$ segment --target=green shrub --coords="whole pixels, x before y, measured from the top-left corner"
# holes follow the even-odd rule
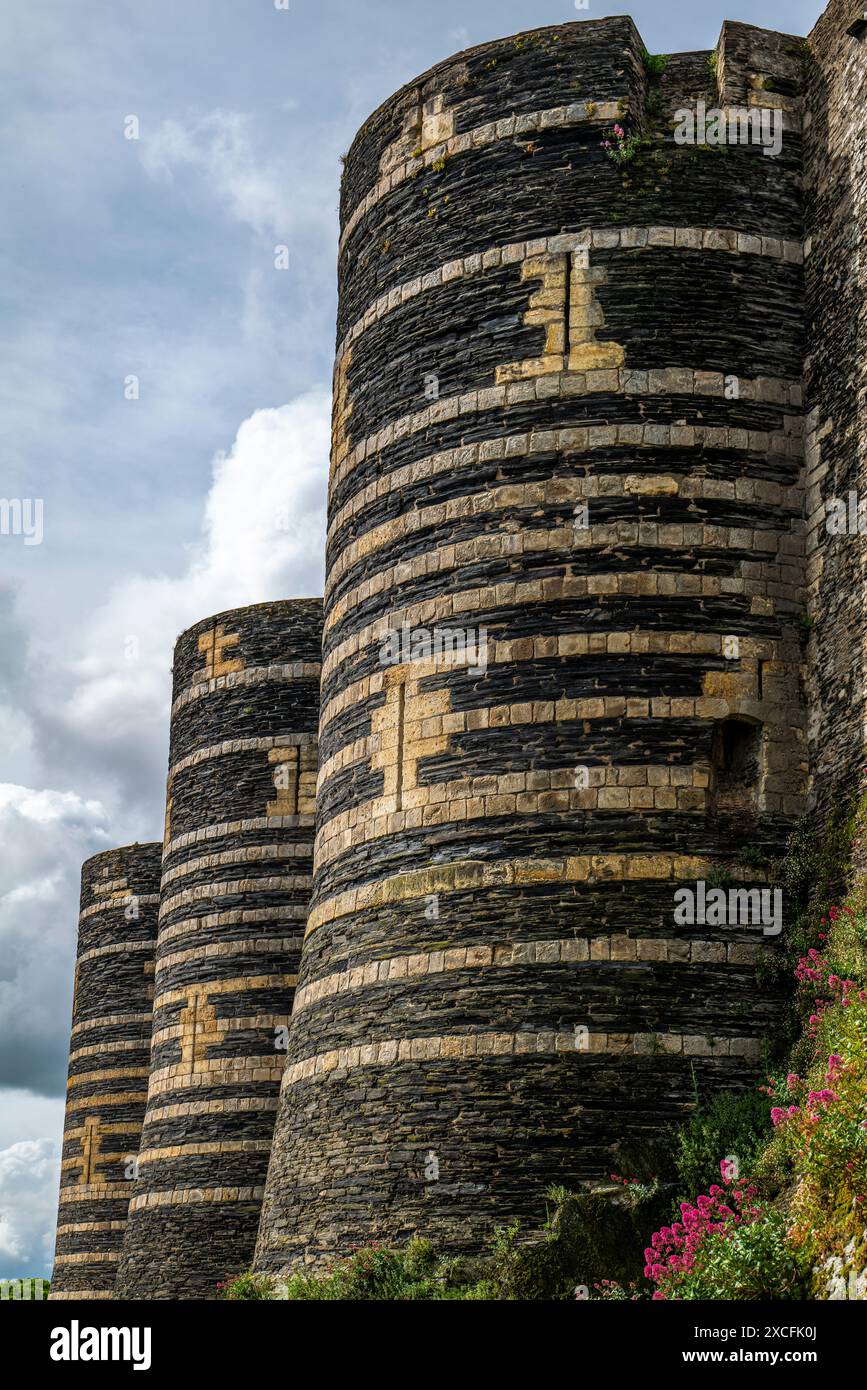
[[[268,1275],[246,1272],[217,1286],[223,1298],[230,1301],[265,1301],[277,1299],[276,1282]]]
[[[730,1157],[737,1158],[738,1170],[731,1175],[749,1174],[772,1133],[770,1114],[773,1102],[768,1096],[751,1092],[722,1092],[698,1106],[690,1121],[677,1135],[676,1163],[678,1184],[683,1196],[708,1189],[709,1185],[720,1180],[722,1162]]]
[[[440,1260],[429,1241],[415,1237],[402,1252],[371,1244],[356,1250],[348,1259],[338,1262],[322,1275],[300,1272],[290,1275],[285,1285],[285,1297],[290,1301],[436,1301],[496,1297],[496,1292],[482,1281],[472,1281],[472,1265],[459,1259]]]
[[[626,1283],[633,1280],[649,1235],[670,1209],[671,1196],[654,1184],[622,1183],[622,1191],[573,1193],[561,1188],[550,1189],[547,1195],[552,1207],[545,1231],[536,1239],[520,1242],[517,1224],[502,1232],[494,1246],[489,1278],[496,1290],[496,1297],[508,1300],[561,1300],[574,1298],[578,1287],[590,1288],[603,1281]]]
[[[543,1231],[523,1236],[519,1222],[496,1228],[485,1251],[474,1257],[442,1258],[428,1240],[416,1237],[402,1251],[369,1244],[320,1273],[297,1271],[281,1282],[262,1274],[247,1273],[219,1287],[225,1299],[323,1301],[574,1300],[577,1289],[605,1280],[626,1283],[634,1279],[646,1241],[669,1209],[671,1197],[657,1186],[622,1180],[608,1191],[573,1193],[563,1188],[548,1189],[549,1215]]]
[[[646,48],[642,48],[642,60],[646,73],[653,78],[659,78],[666,69],[668,60],[666,55],[652,55]]]
[[[0,1300],[25,1301],[34,1301],[47,1300],[50,1292],[50,1282],[47,1278],[27,1276],[23,1278],[10,1280],[0,1279]]]
[[[689,1301],[698,1300],[779,1301],[802,1300],[807,1297],[812,1263],[807,1249],[795,1247],[790,1240],[785,1215],[767,1206],[755,1220],[709,1235],[700,1246],[693,1266],[669,1285],[668,1298]]]

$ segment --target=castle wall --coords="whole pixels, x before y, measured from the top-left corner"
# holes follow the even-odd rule
[[[252,1259],[283,1062],[284,1031],[291,1012],[311,880],[322,615],[321,599],[258,605],[215,616],[182,633],[175,650],[170,760],[156,967],[153,1040],[147,1110],[118,1288],[118,1296],[132,1298],[214,1298],[217,1283],[247,1267]]]
[[[867,35],[856,36],[847,32],[863,15],[863,6],[852,0],[832,0],[810,37],[812,58],[805,146],[807,256],[805,260],[809,347],[805,373],[807,417],[807,482],[809,613],[812,623],[809,648],[810,749],[815,801],[823,810],[856,786],[865,761],[866,597],[864,569],[867,522],[867,161]],[[846,530],[829,535],[827,504],[836,498],[846,506]],[[854,495],[854,529],[849,526],[850,495]]]
[[[805,802],[805,743],[798,684],[803,610],[801,41],[727,23],[713,79],[705,54],[676,55],[660,84],[645,74],[637,30],[621,17],[539,31],[460,54],[403,89],[367,122],[348,155],[343,189],[314,887],[255,1264],[272,1271],[420,1229],[448,1248],[474,1247],[498,1221],[539,1218],[545,1186],[597,1178],[687,1115],[694,1091],[751,1084],[780,1000],[756,969],[763,941],[754,929],[673,926],[673,891],[724,865],[747,883],[761,876],[735,864],[747,849],[778,852]],[[696,98],[784,110],[785,138],[777,159],[747,145],[721,150],[672,145],[672,111]],[[406,624],[410,634],[439,627],[487,634],[485,669],[416,652],[390,663],[383,642]],[[645,116],[659,131],[635,161],[618,167],[599,143],[618,119],[630,133]],[[723,747],[731,720],[756,749],[734,795]]]
[[[110,1299],[113,1294],[130,1199],[147,1093],[162,844],[144,844],[108,851],[91,858],[82,866],[79,928],[55,1259],[50,1299]]]

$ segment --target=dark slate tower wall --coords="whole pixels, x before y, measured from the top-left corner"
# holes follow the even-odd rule
[[[289,1023],[311,882],[323,602],[314,599],[256,606],[218,615],[183,633],[176,646],[166,826],[158,939],[150,1081],[139,1168],[118,1287],[120,1296],[140,1298],[214,1297],[216,1283],[250,1265],[286,1048],[279,1031]]]
[[[144,844],[108,851],[90,859],[82,867],[79,929],[55,1260],[51,1299],[112,1299],[125,1227],[146,1103],[153,1002],[154,969],[162,844]]]
[[[799,98],[803,41],[727,23],[713,78],[707,54],[676,55],[660,84],[646,75],[633,22],[616,18],[537,31],[460,54],[409,85],[370,117],[348,154],[343,187],[314,890],[257,1253],[257,1266],[277,1270],[373,1238],[398,1239],[419,1228],[447,1247],[473,1246],[498,1220],[541,1217],[544,1187],[607,1175],[621,1144],[645,1143],[688,1112],[694,1075],[702,1091],[750,1084],[778,1003],[755,969],[762,938],[754,929],[673,926],[673,891],[753,848],[778,849],[803,805],[804,738],[798,692],[802,598],[802,226]],[[671,131],[676,107],[725,103],[786,108],[783,151],[675,147]],[[408,628],[487,629],[487,669],[422,659],[383,664],[384,635]],[[618,168],[600,142],[618,118],[630,132],[645,119],[657,133],[637,160]],[[740,721],[750,769],[732,778],[725,721]]]
[[[809,612],[813,622],[809,644],[811,761],[814,767],[814,792],[818,806],[827,807],[856,785],[864,763],[867,678],[864,561],[865,535],[858,532],[858,503],[862,530],[867,530],[867,168],[867,32],[861,0],[833,0],[810,36],[811,62],[805,147],[807,200],[806,276],[809,348],[805,374],[807,417],[807,480]],[[829,534],[827,505],[838,498],[848,512],[853,498],[855,527]]]

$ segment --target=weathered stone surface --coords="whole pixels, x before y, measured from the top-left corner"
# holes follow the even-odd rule
[[[622,18],[556,27],[474,49],[433,69],[382,106],[360,133],[346,161],[322,673],[321,762],[313,896],[257,1250],[257,1266],[275,1270],[326,1259],[354,1243],[423,1231],[447,1248],[474,1246],[497,1220],[539,1217],[544,1186],[606,1175],[621,1144],[660,1135],[687,1112],[695,1072],[703,1090],[749,1083],[780,1001],[754,974],[761,934],[737,928],[673,929],[673,890],[755,845],[778,851],[805,801],[805,737],[799,686],[804,579],[801,378],[804,345],[799,40],[726,23],[714,80],[704,55],[676,55],[660,84],[646,76],[633,22]],[[720,151],[674,145],[672,112],[686,101],[748,103],[754,75],[784,84],[785,136],[778,159],[741,144]],[[486,630],[485,662],[407,655],[386,664],[384,637],[406,628]],[[600,146],[604,127],[619,118],[629,131],[647,116],[655,135],[633,164],[615,165]],[[750,771],[733,775],[723,747],[733,721],[756,750]]]
[[[310,887],[317,759],[316,742],[322,615],[322,600],[312,599],[245,608],[201,622],[178,638],[175,655],[173,713],[148,1100],[123,1259],[118,1274],[118,1295],[133,1298],[215,1298],[217,1283],[249,1265],[253,1250],[283,1062],[280,1031],[289,1024]]]
[[[152,1021],[154,970],[162,845],[156,842],[103,852],[82,866],[79,930],[55,1259],[51,1297],[111,1298],[121,1251],[145,1111]]]
[[[864,762],[865,700],[867,696],[867,655],[865,625],[864,533],[830,534],[826,530],[827,503],[838,498],[848,507],[850,492],[867,512],[867,271],[864,248],[867,231],[867,168],[864,113],[867,108],[867,42],[847,32],[863,11],[853,0],[832,0],[810,37],[810,60],[805,139],[806,232],[805,261],[809,347],[805,368],[808,609],[813,622],[808,647],[811,755],[814,799],[823,808],[830,806],[843,788],[855,785]]]

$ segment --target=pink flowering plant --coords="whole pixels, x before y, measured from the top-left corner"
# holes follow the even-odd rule
[[[838,1004],[829,1015],[827,1003],[816,1002],[812,1018],[819,1033],[820,1055],[806,1077],[788,1076],[786,1103],[772,1109],[776,1146],[789,1160],[798,1179],[792,1208],[796,1218],[796,1232],[805,1237],[841,1210],[860,1211],[863,1226],[867,1204],[867,1010],[862,991],[843,990],[846,982],[840,981]],[[833,1035],[833,1050],[828,1050],[827,1034]]]
[[[771,1120],[774,1132],[769,1151],[791,1175],[789,1210],[791,1240],[813,1249],[816,1260],[840,1253],[854,1237],[857,1243],[863,1238],[867,1204],[867,991],[864,986],[867,970],[862,912],[849,904],[830,908],[820,920],[815,945],[802,954],[795,968],[799,1005],[804,1021],[804,1035],[794,1054],[801,1062],[769,1084],[767,1092],[772,1101]]]
[[[628,134],[620,123],[615,123],[613,127],[604,129],[601,146],[609,159],[618,164],[623,164],[633,160],[643,142],[641,135],[636,133]]]
[[[655,1287],[652,1297],[656,1301],[721,1300],[793,1299],[802,1297],[807,1275],[807,1257],[789,1242],[786,1222],[781,1212],[755,1201],[757,1190],[744,1179],[732,1181],[725,1177],[726,1160],[721,1161],[721,1184],[713,1184],[707,1193],[680,1205],[680,1219],[655,1233],[645,1253],[645,1276]]]
[[[632,1281],[626,1284],[621,1284],[611,1280],[600,1280],[593,1285],[593,1298],[602,1301],[643,1301],[648,1297],[645,1288],[637,1281]]]
[[[637,1177],[626,1177],[620,1174],[612,1173],[609,1180],[623,1190],[613,1200],[614,1204],[633,1209],[655,1197],[659,1189],[659,1180],[655,1177],[649,1182],[643,1182]]]

